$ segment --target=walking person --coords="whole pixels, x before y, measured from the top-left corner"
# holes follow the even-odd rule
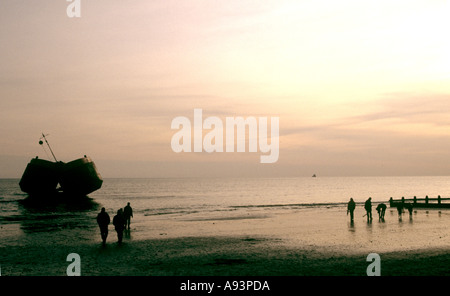
[[[130,229],[130,221],[132,216],[133,218],[133,211],[130,205],[130,201],[129,203],[128,201],[127,206],[124,207],[124,213],[123,211],[125,221],[126,223],[126,229],[127,227],[129,231]]]
[[[370,196],[368,200],[366,200],[364,207],[366,211],[367,219],[368,223],[370,221],[372,221],[372,209],[371,198]]]
[[[108,226],[110,223],[110,217],[106,211],[104,207],[100,210],[102,211],[97,215],[97,222],[99,226],[102,240],[104,245],[106,244],[106,240],[108,235]]]
[[[350,198],[350,202],[349,200],[347,210],[347,216],[349,212],[350,214],[351,222],[355,221],[354,220],[354,212],[356,205],[353,199],[354,198]]]
[[[123,232],[125,228],[125,220],[123,216],[123,212],[122,209],[119,209],[113,219],[113,224],[115,227],[116,233],[117,231],[118,243],[121,244],[122,242],[123,236]]]

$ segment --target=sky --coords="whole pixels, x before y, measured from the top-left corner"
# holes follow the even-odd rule
[[[45,134],[58,160],[68,161],[87,155],[93,159],[103,177],[243,177],[358,176],[450,175],[450,41],[448,37],[450,4],[442,0],[403,1],[297,0],[190,0],[184,1],[162,0],[80,0],[80,17],[68,17],[67,8],[72,3],[64,0],[1,0],[0,6],[0,178],[20,178],[29,160],[36,156],[47,159],[50,152],[38,144],[41,134]],[[223,120],[227,117],[279,117],[279,159],[273,163],[260,163],[261,152],[173,152],[170,142],[176,131],[170,126],[175,117],[184,116],[194,122],[194,109],[202,109],[204,118],[214,116]]]

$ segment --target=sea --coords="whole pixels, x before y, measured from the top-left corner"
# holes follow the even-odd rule
[[[198,221],[236,219],[250,214],[254,217],[275,213],[280,214],[310,208],[340,208],[344,211],[349,199],[353,198],[357,204],[363,204],[370,196],[374,204],[382,202],[387,203],[391,197],[396,199],[428,196],[435,199],[439,194],[442,198],[450,198],[450,177],[446,176],[359,177],[322,177],[263,178],[180,178],[122,179],[106,178],[100,189],[79,201],[50,203],[32,200],[20,190],[19,179],[0,179],[0,247],[6,245],[18,245],[33,241],[33,236],[55,235],[61,238],[69,231],[79,236],[80,240],[98,240],[96,217],[102,206],[113,217],[118,209],[122,208],[129,202],[133,210],[133,237],[145,239],[152,224],[169,225],[175,221]],[[159,230],[158,235],[164,235],[164,230]]]

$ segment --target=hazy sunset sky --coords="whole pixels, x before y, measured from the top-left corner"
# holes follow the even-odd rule
[[[38,142],[42,132],[46,133],[58,160],[67,161],[87,155],[91,156],[103,177],[277,176],[349,176],[384,175],[449,175],[450,169],[450,3],[442,0],[374,1],[229,0],[225,1],[120,0],[81,0],[81,18],[69,18],[65,10],[70,3],[64,0],[1,0],[0,9],[0,177],[20,177],[28,161],[37,155],[48,158]],[[202,108],[204,116],[280,117],[279,160],[273,164],[260,164],[260,153],[174,153],[171,148],[171,121],[178,116],[193,118],[193,108]]]

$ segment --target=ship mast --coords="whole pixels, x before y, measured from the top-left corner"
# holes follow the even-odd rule
[[[42,135],[41,139],[43,138],[45,141],[55,161],[56,163],[57,161],[57,160],[48,142],[46,138],[46,134],[45,136],[43,132]],[[41,145],[43,144],[42,140],[40,140],[39,143]]]

